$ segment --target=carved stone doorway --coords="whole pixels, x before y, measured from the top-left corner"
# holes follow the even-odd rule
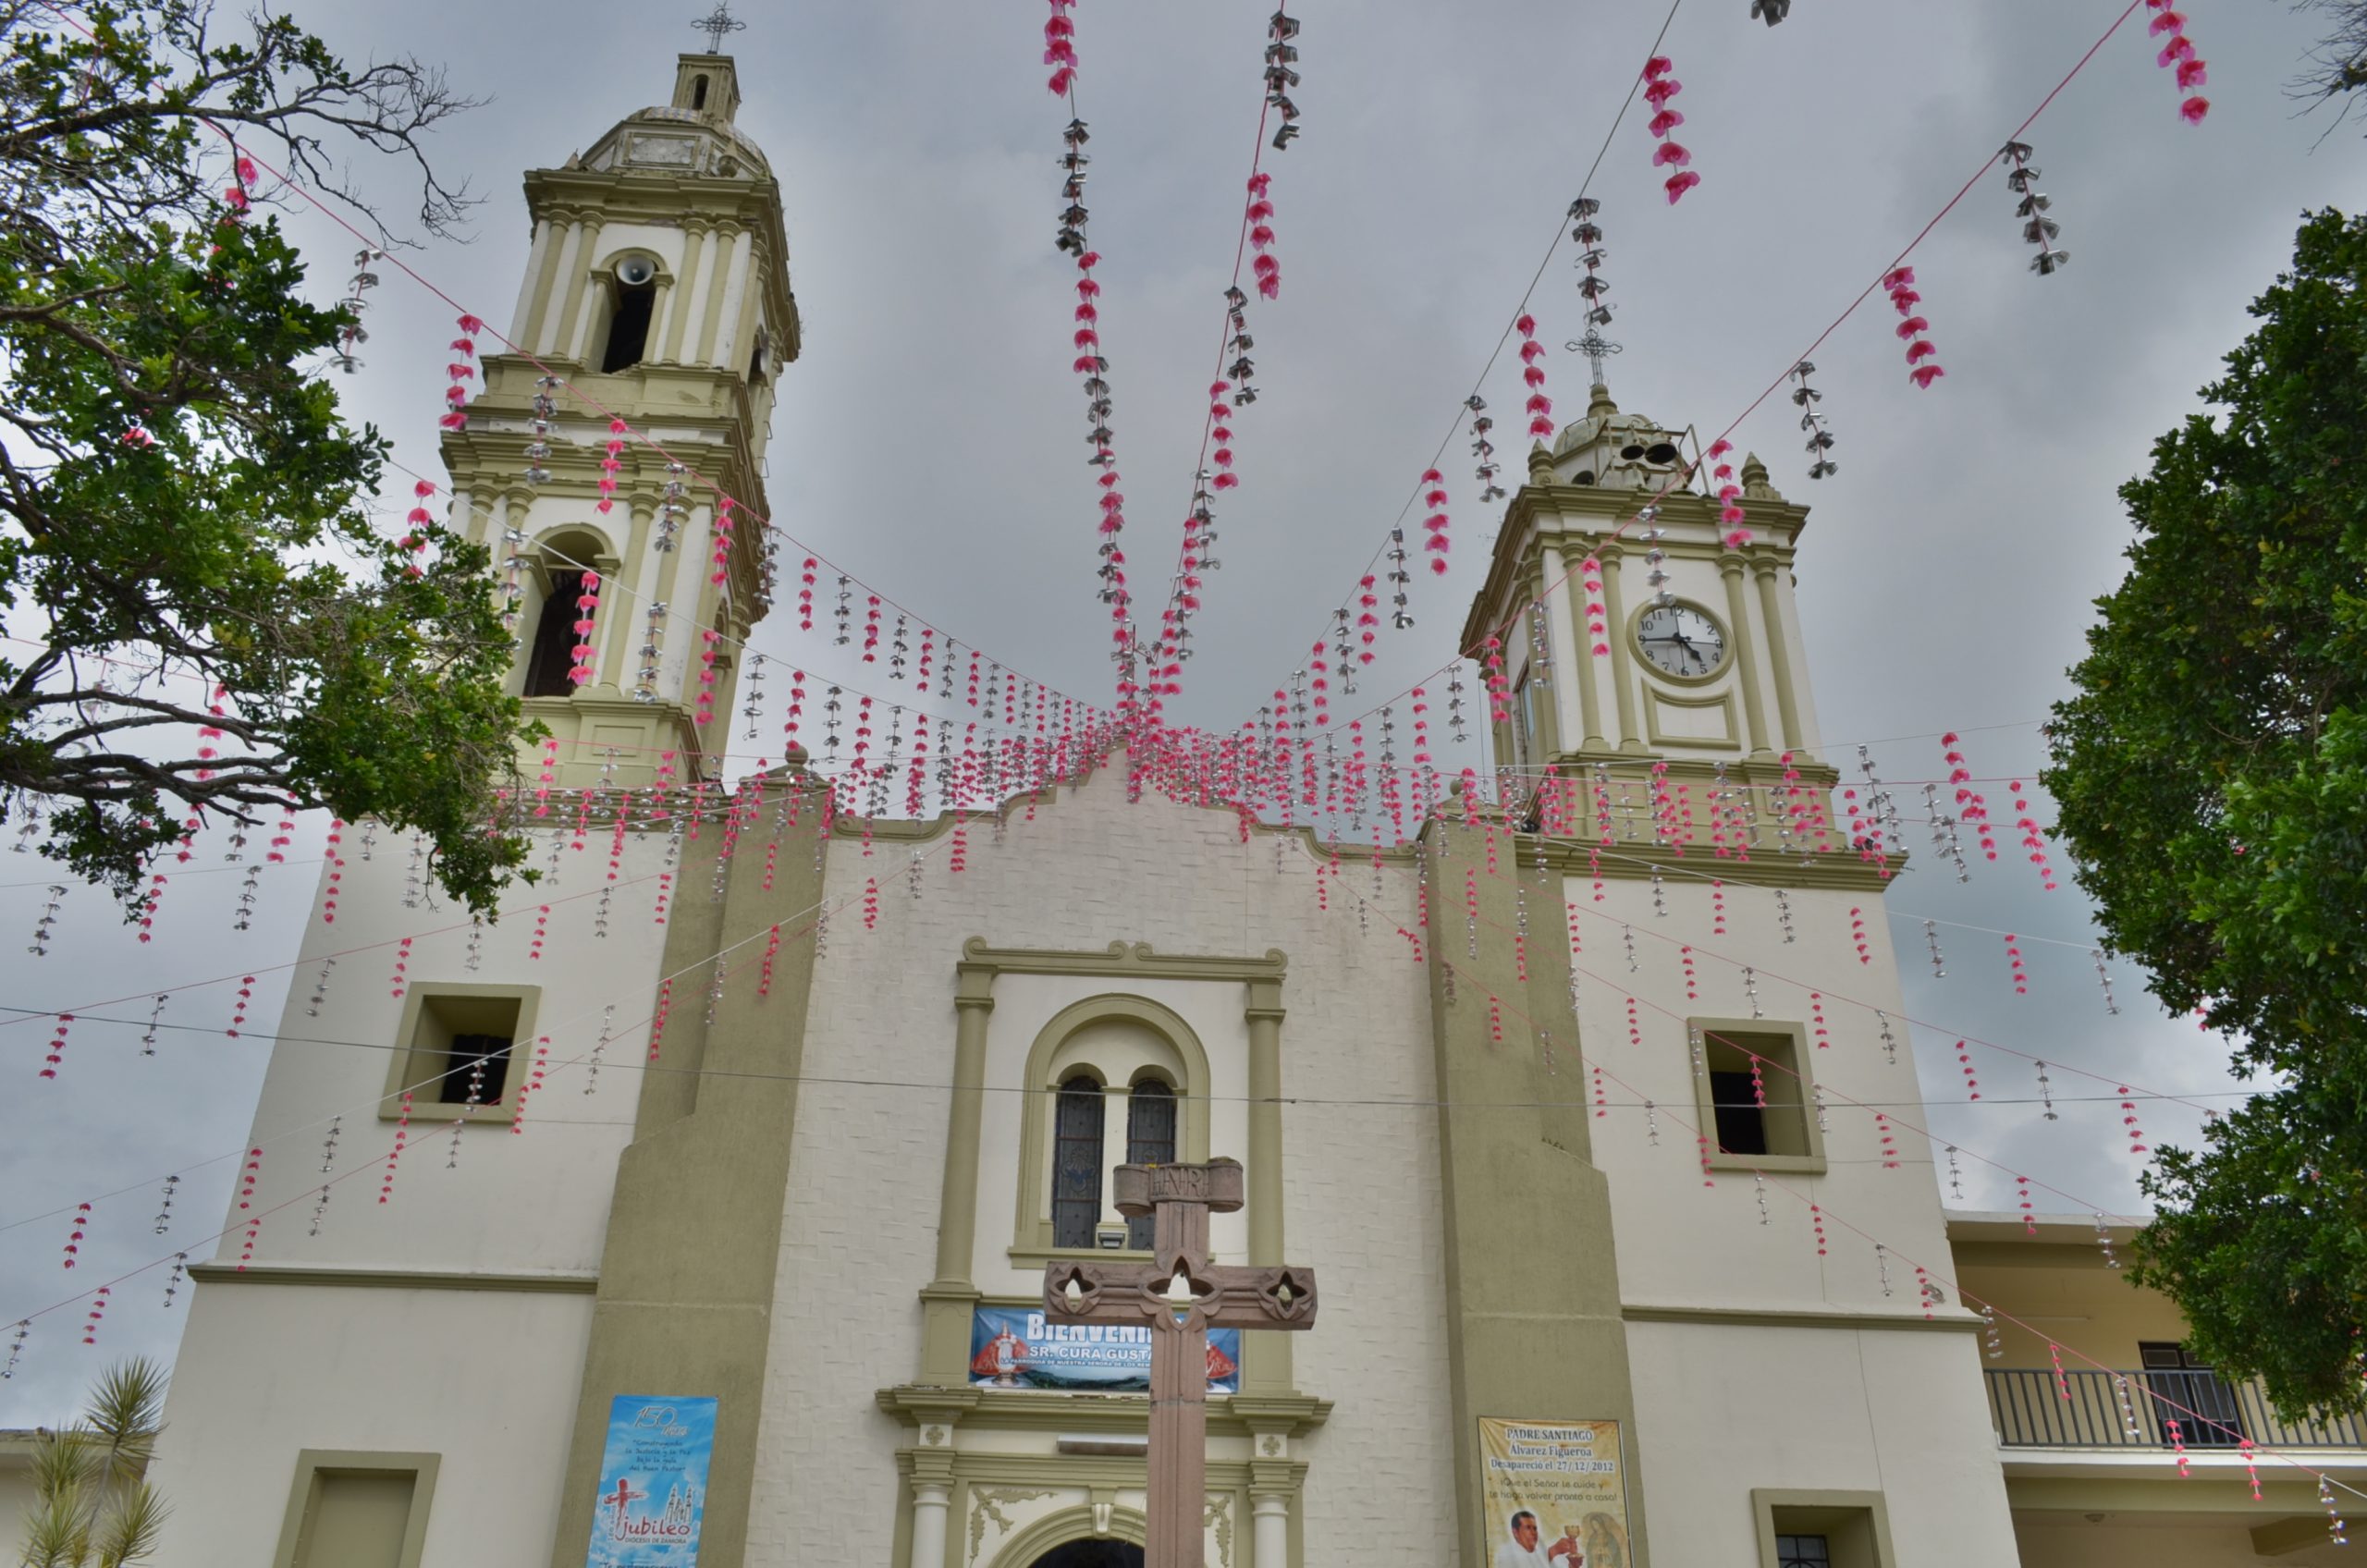
[[[1053,1549],[1036,1559],[1030,1568],[1145,1568],[1144,1547],[1122,1540],[1087,1538],[1070,1541]]]

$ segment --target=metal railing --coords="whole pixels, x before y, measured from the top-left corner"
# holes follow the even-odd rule
[[[2246,1439],[2262,1448],[2367,1448],[2367,1417],[2333,1415],[2293,1423],[2278,1419],[2257,1385],[2225,1381],[2213,1372],[2196,1370],[2103,1372],[1990,1368],[1984,1373],[1993,1426],[2005,1447],[2167,1450],[2173,1447],[2168,1423],[2176,1420],[2179,1438],[2189,1451],[2236,1450]]]

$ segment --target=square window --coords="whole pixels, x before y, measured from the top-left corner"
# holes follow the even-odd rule
[[[1758,1529],[1760,1568],[1895,1568],[1883,1500],[1880,1492],[1753,1489],[1751,1499]]]
[[[1687,1021],[1699,1044],[1694,1054],[1697,1102],[1702,1124],[1713,1130],[1714,1148],[1710,1160],[1714,1167],[1818,1174],[1825,1169],[1821,1137],[1816,1123],[1805,1033],[1798,1025],[1759,1020],[1698,1018]]]
[[[416,1568],[422,1557],[428,1514],[441,1462],[438,1454],[302,1450],[298,1455],[293,1485],[272,1568]]]
[[[411,1120],[447,1120],[511,1111],[525,1074],[519,1067],[530,1049],[539,1001],[539,987],[423,983],[410,988],[380,1116],[388,1120],[401,1115],[401,1096],[411,1093]]]

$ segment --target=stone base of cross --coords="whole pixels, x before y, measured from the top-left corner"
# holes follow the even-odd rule
[[[1122,1265],[1061,1259],[1047,1266],[1044,1300],[1048,1320],[1055,1323],[1144,1325],[1152,1330],[1146,1568],[1202,1568],[1205,1499],[1207,1332],[1209,1328],[1294,1330],[1312,1328],[1317,1311],[1316,1278],[1309,1268],[1216,1267],[1208,1261],[1209,1213],[1236,1211],[1244,1206],[1244,1169],[1236,1160],[1220,1159],[1198,1165],[1122,1165],[1115,1170],[1115,1205],[1122,1216],[1155,1218],[1151,1262]]]

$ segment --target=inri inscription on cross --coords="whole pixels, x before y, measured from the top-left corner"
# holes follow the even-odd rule
[[[1209,1213],[1236,1211],[1244,1206],[1244,1169],[1233,1159],[1197,1165],[1122,1165],[1114,1174],[1115,1205],[1122,1216],[1154,1216],[1153,1256],[1148,1263],[1115,1264],[1061,1259],[1047,1266],[1045,1299],[1048,1318],[1054,1323],[1148,1325],[1152,1332],[1146,1568],[1202,1568],[1206,1452],[1207,1330],[1212,1327],[1267,1330],[1311,1329],[1318,1310],[1314,1272],[1289,1267],[1212,1266],[1208,1256]]]

